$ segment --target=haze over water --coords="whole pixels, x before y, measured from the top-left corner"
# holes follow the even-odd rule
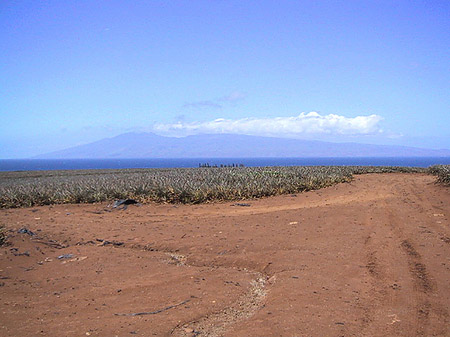
[[[362,158],[209,158],[155,159],[48,159],[40,159],[0,160],[0,171],[41,170],[65,170],[88,169],[117,169],[140,168],[172,168],[177,167],[181,168],[194,167],[207,163],[211,165],[222,165],[242,164],[249,167],[256,166],[297,166],[348,165],[393,166],[428,167],[432,165],[441,164],[450,164],[450,157],[411,157],[395,158],[389,157],[381,158],[379,157],[375,158],[366,157]]]

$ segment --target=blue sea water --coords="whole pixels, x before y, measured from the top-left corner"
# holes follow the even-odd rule
[[[197,167],[201,164],[209,163],[210,165],[231,164],[242,164],[249,167],[256,166],[282,166],[353,165],[388,166],[426,167],[437,164],[450,164],[450,157],[356,157],[352,158],[191,158],[157,159],[12,159],[0,160],[0,171],[61,170],[90,169],[115,169],[138,168],[174,168]]]

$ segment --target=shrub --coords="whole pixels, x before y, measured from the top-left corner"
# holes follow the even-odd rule
[[[434,165],[429,168],[429,173],[437,176],[437,182],[442,184],[445,185],[450,186],[450,165]]]

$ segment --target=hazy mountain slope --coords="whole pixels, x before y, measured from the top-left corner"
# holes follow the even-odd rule
[[[127,133],[112,138],[108,138],[91,143],[59,151],[41,155],[37,158],[166,158],[203,157],[338,157],[361,156],[374,157],[405,156],[450,156],[450,150],[435,150],[397,146],[359,144],[355,143],[337,143],[278,138],[226,134],[206,135],[198,135],[179,138],[159,136],[151,133]]]

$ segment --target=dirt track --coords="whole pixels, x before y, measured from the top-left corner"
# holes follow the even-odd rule
[[[434,184],[434,177],[424,175],[375,174],[357,176],[353,182],[293,196],[288,195],[247,202],[252,206],[233,206],[233,202],[193,206],[154,205],[130,206],[126,211],[112,210],[105,204],[87,205],[63,205],[0,211],[0,222],[12,230],[11,245],[0,249],[0,336],[284,336],[450,336],[450,189]],[[34,236],[16,233],[22,226],[34,232]],[[74,254],[70,258],[57,259],[62,254]]]

